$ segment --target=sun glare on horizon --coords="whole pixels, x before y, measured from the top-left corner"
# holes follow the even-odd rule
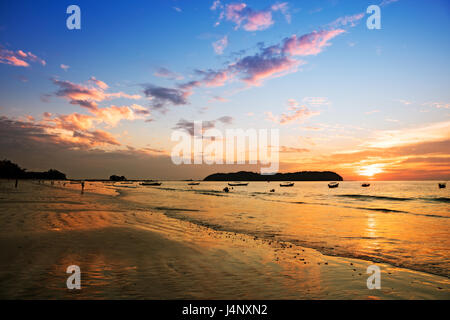
[[[359,168],[358,173],[358,174],[363,176],[372,177],[377,174],[383,172],[383,169],[384,165],[382,164],[374,164],[365,166]]]

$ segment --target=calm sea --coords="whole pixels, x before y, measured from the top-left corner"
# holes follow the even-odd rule
[[[290,188],[281,188],[278,182],[250,182],[248,186],[234,187],[228,194],[222,190],[227,186],[227,182],[202,182],[197,186],[189,186],[187,182],[174,182],[168,181],[157,187],[145,187],[137,184],[106,186],[117,190],[123,199],[138,202],[151,210],[158,211],[172,218],[184,220],[214,229],[246,234],[260,238],[273,239],[316,249],[324,254],[330,255],[359,258],[375,262],[383,262],[402,267],[450,277],[450,196],[449,189],[439,189],[436,181],[400,182],[372,182],[370,187],[362,188],[360,182],[341,182],[337,189],[329,189],[326,182],[295,182],[295,186]]]

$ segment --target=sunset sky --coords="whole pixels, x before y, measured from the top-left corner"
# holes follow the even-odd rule
[[[173,129],[190,129],[193,121],[203,121],[209,127],[224,130],[228,128],[280,129],[280,171],[329,170],[339,173],[347,180],[391,180],[450,179],[450,1],[389,0],[365,1],[322,0],[312,1],[88,1],[7,1],[0,2],[0,157],[9,159],[30,170],[58,169],[72,178],[106,178],[113,173],[135,178],[179,179],[202,178],[210,173],[257,169],[249,165],[174,165],[169,157],[174,143],[170,140]],[[69,30],[66,26],[66,7],[76,3],[81,9],[81,30]],[[377,4],[381,9],[381,30],[369,30],[366,25],[368,5]]]

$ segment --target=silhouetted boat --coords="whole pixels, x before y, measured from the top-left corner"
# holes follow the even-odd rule
[[[364,183],[360,185],[363,187],[370,187],[370,184],[368,183]]]
[[[332,182],[328,184],[328,187],[331,188],[337,188],[339,185],[340,184],[336,182]]]
[[[139,185],[146,186],[159,186],[163,184],[159,182],[144,182]]]
[[[294,185],[294,183],[290,182],[288,183],[284,183],[280,184],[280,187],[293,187]]]
[[[446,183],[439,183],[438,185],[440,189],[446,188]]]
[[[222,190],[227,193],[229,192],[229,188],[227,187],[226,187]]]
[[[229,186],[246,186],[249,184],[247,183],[228,183]]]
[[[188,185],[198,185],[201,183],[197,182],[190,182],[192,183],[188,183]]]

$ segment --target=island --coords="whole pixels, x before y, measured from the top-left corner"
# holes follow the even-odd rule
[[[55,169],[51,169],[45,172],[31,172],[26,169],[21,168],[20,166],[10,161],[5,159],[0,161],[0,179],[25,179],[48,180],[65,180],[67,179],[65,174]]]
[[[328,171],[306,171],[290,173],[277,173],[273,175],[262,175],[256,172],[238,171],[240,172],[228,173],[218,173],[212,174],[203,179],[206,181],[343,181],[343,177],[334,172]]]

